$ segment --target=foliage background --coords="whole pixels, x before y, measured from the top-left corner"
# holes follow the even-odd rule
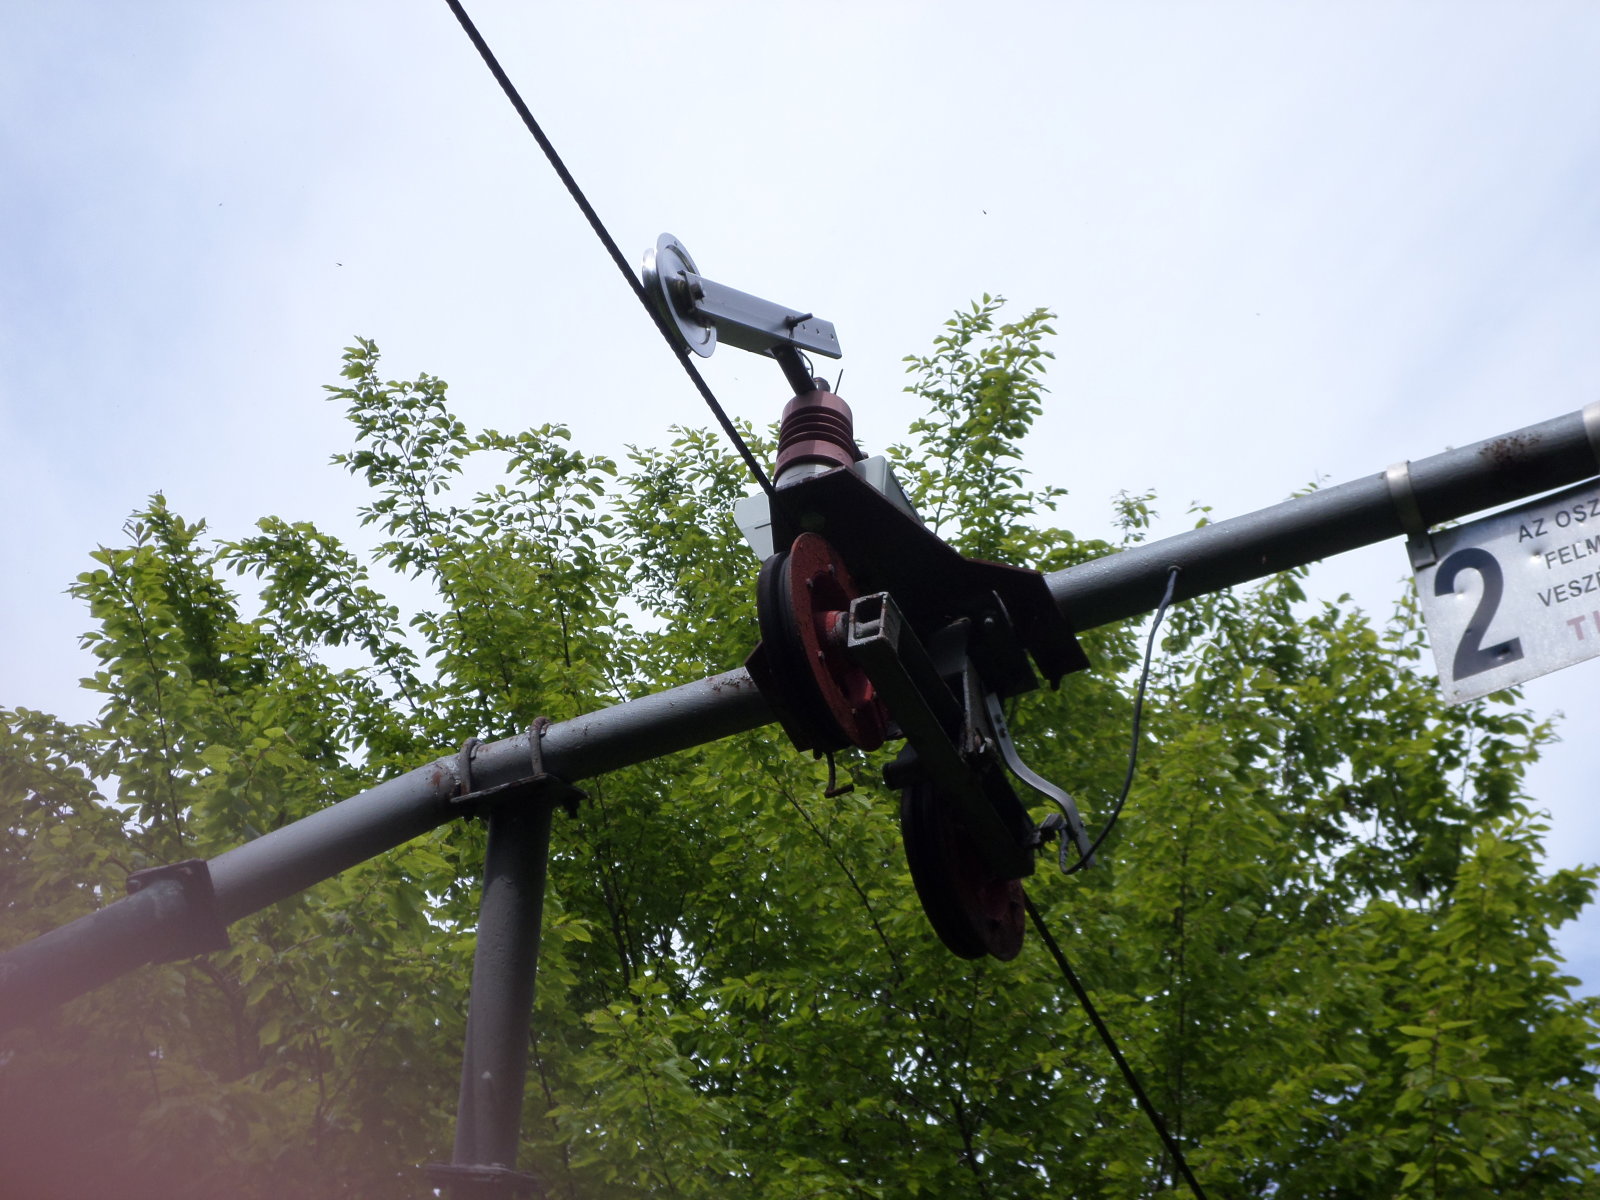
[[[1204,1180],[1221,1196],[1569,1196],[1596,1182],[1595,1000],[1573,997],[1550,936],[1590,900],[1594,871],[1541,869],[1541,824],[1519,781],[1549,733],[1506,697],[1447,711],[1422,670],[1423,639],[1409,602],[1378,623],[1343,601],[1310,601],[1295,574],[1175,609],[1152,677],[1140,778],[1102,868],[1065,880],[1042,870],[1029,884]],[[434,757],[469,733],[494,738],[736,665],[754,640],[753,562],[728,514],[744,483],[732,455],[698,429],[620,464],[575,449],[557,424],[511,434],[463,426],[440,379],[384,380],[374,344],[360,341],[333,391],[356,435],[339,462],[371,489],[362,516],[380,540],[367,561],[312,525],[268,518],[239,540],[218,540],[153,496],[74,588],[91,613],[100,717],[75,727],[19,708],[0,723],[0,939],[12,945],[115,897],[128,870],[225,848]],[[523,1157],[557,1196],[1151,1196],[1174,1188],[1174,1173],[1037,944],[1012,964],[958,962],[938,947],[917,909],[875,757],[847,760],[857,791],[826,801],[818,768],[766,730],[593,780],[580,818],[556,822]],[[438,831],[236,925],[229,952],[141,971],[0,1042],[0,1158],[17,1195],[422,1195],[416,1164],[448,1157],[483,834],[467,823]],[[1059,490],[1030,484],[1020,446],[1040,410],[1050,317],[1038,311],[1011,322],[988,297],[956,315],[910,371],[927,414],[890,453],[923,512],[963,551],[1055,570],[1141,538],[1154,497],[1124,495],[1107,541],[1047,526]],[[1019,703],[1015,724],[1026,757],[1102,816],[1125,765],[1137,628],[1111,626],[1084,637],[1097,669]],[[414,577],[406,611],[376,590],[378,571]]]

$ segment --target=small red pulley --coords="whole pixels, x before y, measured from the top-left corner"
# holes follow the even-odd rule
[[[987,955],[1007,962],[1019,954],[1024,938],[1025,908],[1021,881],[995,878],[982,861],[954,806],[937,794],[931,782],[919,781],[903,789],[901,800],[901,833],[910,872],[923,910],[940,941],[955,955],[971,960]]]
[[[842,559],[825,538],[813,533],[799,534],[787,553],[774,556],[764,564],[758,587],[758,609],[763,643],[749,665],[761,671],[787,733],[797,746],[825,753],[852,745],[868,750],[879,748],[887,736],[890,716],[868,677],[850,658],[845,645],[850,604],[860,593]]]

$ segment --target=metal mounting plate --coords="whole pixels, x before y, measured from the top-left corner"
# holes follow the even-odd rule
[[[645,292],[680,345],[703,357],[710,357],[720,340],[728,345],[784,361],[783,356],[801,350],[837,359],[842,355],[834,326],[810,312],[802,312],[737,290],[702,276],[682,243],[670,234],[661,235],[654,250],[646,252],[641,276]],[[795,359],[795,369],[803,374],[810,369]]]
[[[912,628],[925,631],[942,627],[959,617],[983,612],[998,594],[1023,646],[1052,685],[1064,674],[1090,665],[1069,624],[1054,603],[1043,577],[1034,571],[963,557],[913,516],[909,515],[852,470],[837,468],[778,489],[772,505],[772,532],[776,545],[789,545],[802,530],[824,535],[846,564],[861,592],[891,591]],[[1003,698],[1030,690],[1038,684],[1024,668],[1021,675],[991,682]]]

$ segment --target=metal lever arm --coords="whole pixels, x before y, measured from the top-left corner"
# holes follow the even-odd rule
[[[1057,805],[1086,865],[1091,865],[1092,844],[1075,802],[1069,793],[1040,776],[1021,760],[1006,724],[999,698],[992,692],[985,695],[987,713],[1002,759],[1013,775],[1044,795]],[[1062,859],[1065,868],[1065,856],[1063,852]]]

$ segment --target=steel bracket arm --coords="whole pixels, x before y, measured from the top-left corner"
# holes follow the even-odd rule
[[[1181,600],[1217,591],[1411,532],[1409,514],[1397,507],[1387,470],[1363,478],[1314,491],[1258,511],[1134,547],[1047,575],[1046,580],[1057,607],[1081,631],[1153,611],[1160,601],[1171,566],[1182,567],[1175,598]],[[1431,526],[1586,480],[1600,472],[1600,404],[1470,445],[1409,462],[1411,496],[1424,524]]]

